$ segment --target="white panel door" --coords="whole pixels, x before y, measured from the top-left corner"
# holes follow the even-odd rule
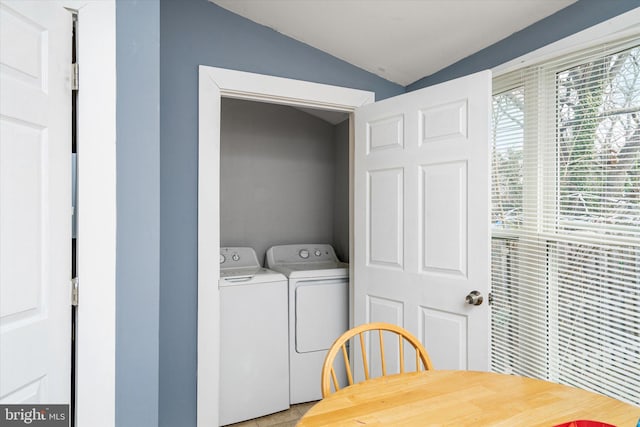
[[[489,310],[487,298],[490,284],[489,123],[491,87],[491,74],[487,71],[361,107],[355,111],[354,207],[354,323],[385,321],[400,324],[419,337],[426,347],[437,369],[460,369],[487,370],[489,365]],[[484,301],[481,305],[466,304],[466,295],[475,290],[482,294]]]
[[[71,227],[71,102],[70,77],[72,15],[58,3],[35,1],[3,1],[0,5],[0,336],[0,403],[27,403],[68,404],[70,400],[70,367],[71,329],[70,311]]]

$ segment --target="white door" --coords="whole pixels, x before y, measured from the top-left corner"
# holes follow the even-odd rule
[[[0,402],[5,403],[69,404],[70,400],[70,344],[71,186],[71,131],[70,114],[71,14],[57,3],[39,1],[3,1],[0,5],[0,282]]]
[[[487,71],[361,107],[355,113],[354,210],[354,325],[374,321],[383,321],[403,326],[414,334],[425,344],[436,369],[457,369],[488,370],[489,350],[489,318],[488,295],[490,283],[489,174],[489,118],[491,94],[491,73]],[[478,291],[484,298],[482,305],[470,305],[464,300],[471,291]]]

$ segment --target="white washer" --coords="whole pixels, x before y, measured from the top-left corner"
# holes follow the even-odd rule
[[[226,425],[289,409],[288,313],[287,279],[281,274],[261,267],[252,248],[227,247],[220,249],[220,279],[219,283],[221,307],[220,330],[220,406],[219,425]]]
[[[289,280],[289,347],[290,369],[290,403],[293,404],[321,399],[321,375],[322,365],[327,351],[335,340],[348,329],[348,289],[349,279],[348,264],[339,262],[332,247],[324,244],[309,244],[307,245],[286,245],[270,247],[266,255],[266,266],[287,276]]]

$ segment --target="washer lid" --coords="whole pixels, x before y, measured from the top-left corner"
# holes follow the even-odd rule
[[[287,282],[287,278],[282,274],[272,270],[264,268],[240,268],[231,270],[233,269],[220,270],[220,277],[219,286],[244,285],[253,285],[263,283],[269,283],[279,281]]]
[[[231,268],[233,267],[223,268],[221,266],[220,273],[220,278],[229,278],[240,279],[247,278],[249,279],[254,277],[258,273],[261,268],[257,269],[253,267],[245,268]]]

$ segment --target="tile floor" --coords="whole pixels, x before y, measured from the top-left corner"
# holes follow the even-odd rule
[[[298,421],[316,402],[310,402],[293,405],[288,410],[262,417],[226,426],[229,427],[294,427]]]

